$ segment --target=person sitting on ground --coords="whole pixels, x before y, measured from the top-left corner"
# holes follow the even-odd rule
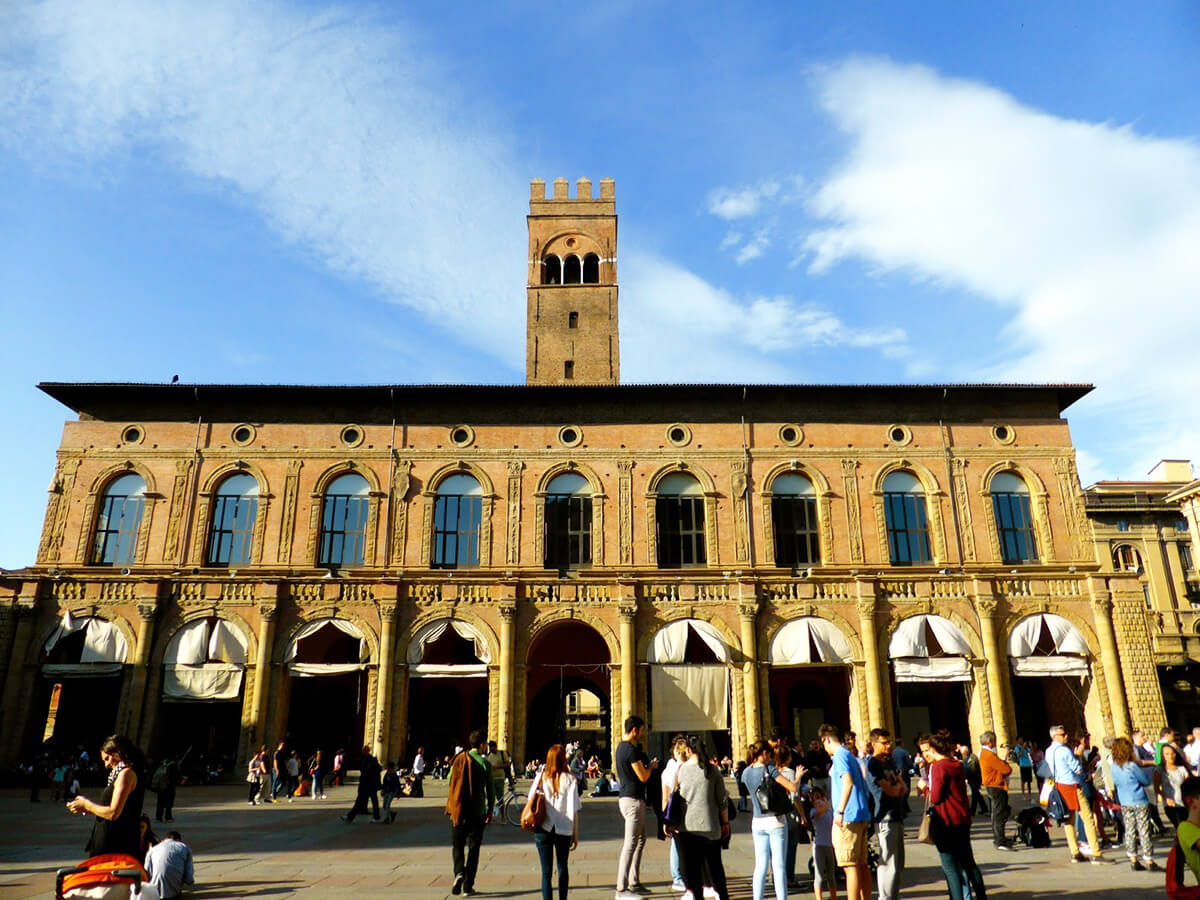
[[[166,838],[155,845],[144,856],[144,867],[149,877],[148,883],[156,890],[161,900],[174,900],[181,896],[183,888],[194,884],[194,865],[191,849],[183,842],[179,831],[173,830],[167,833]]]

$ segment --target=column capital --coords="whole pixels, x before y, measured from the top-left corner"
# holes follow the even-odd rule
[[[982,615],[990,617],[994,615],[1000,603],[996,597],[987,595],[983,595],[974,597],[974,604],[978,612]]]
[[[394,599],[384,599],[377,602],[382,624],[395,624],[395,618],[398,605]]]
[[[278,610],[274,604],[263,604],[258,607],[260,617],[264,622],[268,622],[277,618]]]
[[[868,596],[860,596],[856,602],[856,607],[860,618],[867,619],[873,619],[876,611],[876,598],[873,593]]]
[[[517,604],[514,602],[502,602],[498,607],[502,622],[506,624],[514,624],[517,614]]]
[[[624,624],[632,624],[636,617],[637,611],[637,607],[636,603],[626,602],[618,603],[617,610],[620,621]]]
[[[139,618],[144,622],[152,622],[158,608],[156,603],[146,600],[142,600],[137,603],[136,607]]]
[[[739,616],[743,622],[753,622],[757,617],[759,610],[759,605],[757,599],[749,599],[743,598],[738,603]]]
[[[1094,611],[1097,615],[1101,615],[1110,619],[1113,608],[1113,601],[1111,596],[1106,592],[1103,594],[1094,594],[1091,598],[1091,604]]]

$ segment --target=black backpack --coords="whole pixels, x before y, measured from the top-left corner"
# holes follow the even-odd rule
[[[760,809],[765,813],[777,815],[784,815],[794,807],[787,790],[775,780],[775,776],[768,770],[756,789],[755,795]]]

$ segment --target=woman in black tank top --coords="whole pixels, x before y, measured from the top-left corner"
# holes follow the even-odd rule
[[[66,805],[72,813],[89,814],[96,816],[92,834],[86,848],[89,856],[114,853],[121,853],[140,858],[139,820],[142,813],[144,793],[145,761],[140,751],[128,737],[116,734],[107,739],[101,749],[101,757],[109,772],[106,788],[98,803],[80,795]]]

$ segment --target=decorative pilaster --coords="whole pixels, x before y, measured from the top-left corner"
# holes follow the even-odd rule
[[[512,460],[507,463],[508,477],[506,564],[511,565],[519,565],[520,541],[521,487],[522,471],[525,466],[524,462],[517,460]]]
[[[392,541],[388,566],[404,567],[405,563],[408,509],[407,498],[411,484],[412,461],[401,459],[396,461],[392,489]]]
[[[748,509],[747,505],[748,485],[748,474],[745,460],[735,460],[731,465],[731,493],[733,510],[735,545],[735,561],[740,562],[748,562],[750,557],[749,552]]]
[[[966,474],[966,460],[956,457],[952,460],[952,503],[957,504],[959,525],[964,562],[976,562],[976,554],[972,521],[969,491]]]
[[[622,459],[617,461],[618,473],[619,564],[625,566],[633,565],[632,541],[633,537],[632,478],[633,460]],[[652,539],[653,535],[647,536]]]
[[[843,478],[843,490],[846,505],[850,559],[851,563],[864,563],[864,550],[861,526],[861,508],[857,477],[858,460],[853,459],[841,459]]]
[[[277,557],[281,566],[290,566],[296,516],[299,485],[299,475],[303,462],[297,458],[289,461],[284,487],[279,541]]]
[[[515,677],[515,622],[517,614],[517,606],[515,601],[502,603],[499,608],[501,618],[500,637],[500,653],[499,690],[496,739],[498,746],[511,754],[513,750],[513,688]]]

